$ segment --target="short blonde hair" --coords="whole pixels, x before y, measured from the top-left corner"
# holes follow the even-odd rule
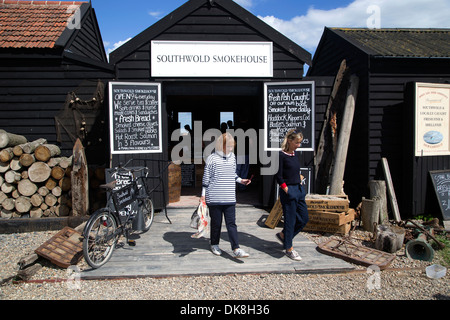
[[[290,141],[300,139],[301,142],[303,139],[303,134],[294,129],[290,129],[292,130],[289,130],[284,139],[281,145],[282,152],[283,151],[288,151],[289,146],[288,144],[288,140]]]
[[[227,145],[233,146],[233,149],[235,145],[235,141],[232,135],[228,132],[225,133],[221,134],[216,140],[215,146],[215,150],[218,151],[224,152],[224,149],[225,151]]]

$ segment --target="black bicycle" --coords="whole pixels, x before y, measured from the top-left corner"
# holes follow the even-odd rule
[[[130,236],[133,231],[133,223],[137,217],[136,223],[141,224],[140,230],[144,232],[148,231],[153,223],[154,213],[154,208],[151,194],[154,189],[150,191],[147,185],[148,167],[139,167],[129,168],[125,167],[133,160],[131,159],[123,166],[119,167],[114,170],[114,177],[117,179],[99,187],[109,192],[106,207],[100,209],[93,213],[87,222],[83,232],[83,252],[86,262],[93,268],[98,268],[107,263],[111,257],[120,237],[125,236],[127,242],[131,245],[135,244],[134,240],[130,239]],[[122,185],[116,186],[120,180]]]

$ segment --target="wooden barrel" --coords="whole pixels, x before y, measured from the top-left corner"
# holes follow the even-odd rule
[[[173,163],[169,165],[168,170],[168,185],[169,199],[169,203],[171,203],[180,201],[181,191],[181,166]]]
[[[204,163],[202,164],[196,164],[195,167],[196,181],[200,186],[202,183],[202,182],[204,171]]]

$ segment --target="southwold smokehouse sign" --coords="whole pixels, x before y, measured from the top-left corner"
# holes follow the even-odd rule
[[[416,83],[416,91],[415,130],[415,156],[427,156],[450,155],[450,85],[446,84]]]
[[[301,82],[266,83],[264,87],[265,109],[264,117],[265,141],[264,145],[266,151],[276,151],[281,149],[281,144],[287,132],[292,129],[302,133],[304,138],[299,150],[308,151],[314,151],[314,108],[315,104],[314,81],[303,81]]]
[[[162,152],[161,120],[161,104],[160,102],[161,92],[159,83],[141,83],[119,82],[109,82],[109,89],[110,125],[110,135],[111,151],[113,154],[130,153],[158,153]]]
[[[151,41],[151,71],[152,77],[267,77],[273,77],[273,46],[272,42],[229,42],[207,41]]]

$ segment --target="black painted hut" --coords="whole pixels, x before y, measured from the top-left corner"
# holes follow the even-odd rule
[[[415,128],[414,123],[415,98],[413,89],[416,83],[448,84],[450,80],[450,29],[373,29],[325,28],[313,60],[313,64],[308,72],[308,76],[334,76],[344,58],[351,71],[359,77],[359,88],[345,171],[345,190],[356,205],[364,197],[369,198],[368,184],[369,180],[385,180],[381,164],[382,157],[387,158],[402,219],[412,215],[436,213],[436,199],[429,176],[429,171],[450,169],[450,157],[448,152],[442,155],[418,156],[414,153]]]
[[[22,135],[30,141],[44,137],[48,142],[60,145],[63,155],[71,155],[75,137],[80,136],[80,127],[72,124],[76,119],[75,112],[88,113],[95,97],[97,100],[105,94],[99,84],[114,77],[114,70],[108,63],[94,10],[89,2],[31,1],[20,1],[0,0],[0,128],[12,133]],[[85,137],[82,141],[86,147],[96,145],[97,152],[92,152],[90,158],[98,157],[97,161],[101,163],[108,159],[106,144],[98,141],[107,141],[107,127],[101,132],[96,132],[94,137]],[[59,128],[61,135],[57,134],[57,124],[54,118],[63,113],[66,107],[71,116],[68,131],[66,124]],[[65,101],[72,92],[71,98],[80,102],[75,108]],[[90,129],[96,120],[106,124],[104,120],[90,117],[87,121]],[[104,149],[99,152],[99,144]]]
[[[221,116],[230,116],[236,126],[247,128],[262,129],[264,120],[264,83],[273,82],[290,82],[304,80],[304,64],[311,64],[311,55],[298,45],[231,0],[190,0],[168,15],[121,46],[110,54],[110,63],[115,67],[117,82],[148,82],[161,84],[162,104],[162,134],[163,148],[161,153],[137,154],[113,154],[112,160],[113,166],[130,158],[145,160],[155,160],[164,161],[170,159],[170,149],[173,145],[170,134],[181,125],[183,115],[189,118],[191,128],[195,121],[202,121],[202,130],[220,127]],[[183,50],[195,50],[195,46],[210,45],[211,50],[216,50],[218,56],[227,50],[225,45],[231,43],[231,48],[239,50],[239,46],[248,47],[261,42],[271,47],[270,52],[273,57],[273,63],[265,73],[248,71],[244,65],[241,70],[194,70],[186,71],[188,67],[175,70],[160,70],[157,62],[168,64],[175,59],[185,59],[177,56]],[[253,186],[259,188],[259,204],[268,205],[273,203],[275,186],[273,176],[259,176],[260,163],[251,169],[255,174]],[[326,105],[333,77],[323,77],[316,80],[316,110]],[[314,152],[305,152],[302,158],[305,166],[312,165]],[[173,49],[167,49],[171,54],[155,53],[159,46],[174,45]],[[200,64],[207,59],[201,52],[197,52],[196,60]],[[146,162],[156,174],[159,169],[156,163]],[[321,119],[315,118],[319,124]],[[156,205],[161,206],[159,200]]]

